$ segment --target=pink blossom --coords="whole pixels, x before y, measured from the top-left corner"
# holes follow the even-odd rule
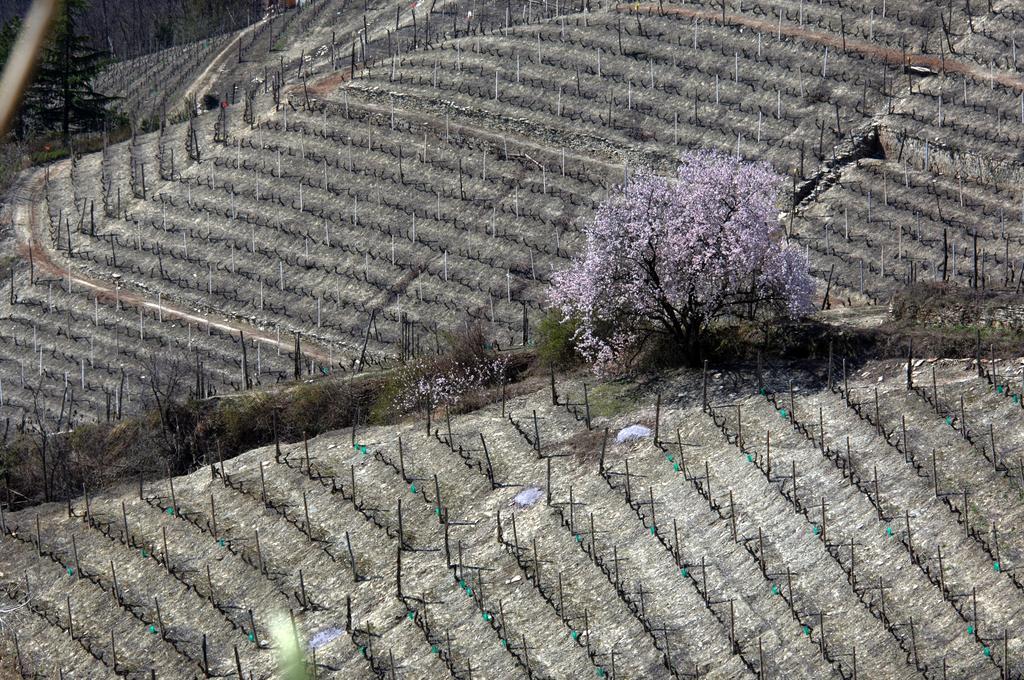
[[[424,404],[452,407],[456,406],[467,393],[473,389],[496,384],[503,380],[508,370],[508,361],[504,356],[466,362],[456,361],[440,369],[435,365],[425,362],[418,363],[408,367],[395,405],[401,410],[407,411]]]
[[[775,206],[780,178],[765,163],[750,163],[714,152],[696,152],[683,155],[675,179],[656,175],[649,169],[640,169],[602,205],[586,228],[586,251],[555,278],[550,300],[566,319],[577,316],[580,322],[575,339],[582,354],[602,373],[628,364],[630,357],[654,334],[669,335],[691,359],[697,354],[699,337],[712,321],[723,317],[752,318],[768,315],[797,316],[810,310],[814,287],[803,254],[784,245]]]

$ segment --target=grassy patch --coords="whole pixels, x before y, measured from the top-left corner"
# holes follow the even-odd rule
[[[629,386],[622,382],[610,382],[598,385],[589,390],[588,395],[590,407],[591,417],[603,417],[610,418],[628,411],[635,407],[636,403],[629,395]]]
[[[393,407],[397,391],[406,384],[397,370],[293,383],[200,401],[190,399],[168,404],[164,417],[152,410],[113,421],[79,425],[73,432],[47,437],[47,473],[44,479],[40,463],[40,438],[32,433],[11,432],[0,444],[0,477],[13,492],[17,506],[63,497],[67,490],[79,490],[85,482],[91,490],[141,476],[147,479],[187,473],[206,463],[213,463],[274,442],[275,412],[277,436],[282,443],[302,442],[303,438],[360,424],[385,424],[395,422],[405,414]],[[500,387],[486,387],[468,393],[464,406],[469,410],[500,398]],[[521,379],[528,364],[535,358],[531,352],[509,354],[509,378]],[[71,465],[58,465],[54,461],[74,461]],[[518,392],[519,385],[509,388],[510,395]]]
[[[63,146],[57,148],[49,149],[33,152],[30,157],[31,163],[34,165],[44,164],[69,157],[69,150]]]
[[[407,381],[404,375],[394,373],[389,375],[375,396],[371,406],[368,420],[371,425],[382,425],[393,421],[397,414],[396,402],[400,397]]]

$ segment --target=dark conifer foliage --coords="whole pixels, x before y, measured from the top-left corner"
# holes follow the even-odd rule
[[[89,46],[109,53],[114,60],[121,60],[239,29],[257,19],[264,4],[261,0],[89,0],[81,11],[78,22]],[[6,0],[0,3],[0,27],[14,17],[22,17],[30,4],[30,0]]]
[[[33,126],[46,130],[60,130],[65,146],[69,145],[73,133],[102,129],[111,97],[95,91],[91,82],[108,62],[107,54],[90,46],[88,37],[83,34],[79,21],[87,5],[85,0],[67,0],[54,27],[52,38],[41,58],[35,78],[26,98],[25,113]]]

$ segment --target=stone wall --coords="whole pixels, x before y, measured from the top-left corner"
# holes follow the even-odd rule
[[[976,292],[933,284],[926,284],[912,287],[895,295],[890,305],[890,312],[893,318],[937,326],[980,326],[1024,331],[1024,296],[1003,292],[998,293],[986,292]]]

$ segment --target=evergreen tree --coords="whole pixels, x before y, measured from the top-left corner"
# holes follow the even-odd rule
[[[89,38],[77,32],[77,21],[88,6],[85,0],[65,0],[55,23],[51,39],[43,54],[26,102],[26,110],[35,123],[44,129],[60,130],[65,146],[70,146],[72,133],[101,129],[107,113],[107,107],[113,98],[95,91],[92,82],[108,62],[106,54],[91,47]]]
[[[14,16],[6,22],[0,30],[0,72],[6,64],[7,60],[13,49],[22,27],[22,19],[18,16]],[[24,138],[25,130],[24,116],[20,107],[15,112],[10,128],[16,138],[20,140]]]
[[[20,31],[22,23],[20,17],[16,16],[6,22],[0,30],[0,69],[5,64]]]

